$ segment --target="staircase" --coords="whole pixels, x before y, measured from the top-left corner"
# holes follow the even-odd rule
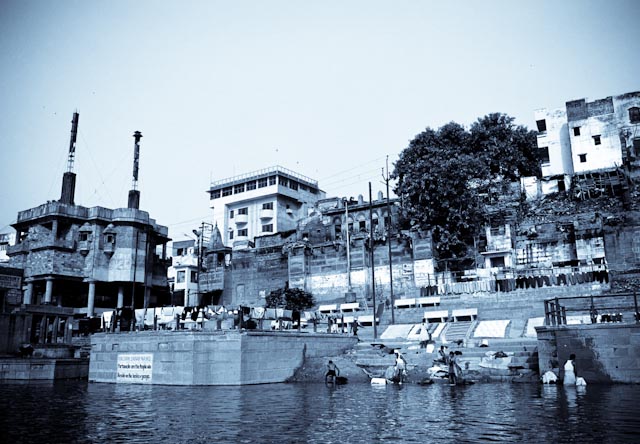
[[[443,332],[441,336],[444,342],[452,342],[461,341],[466,342],[475,325],[475,321],[462,321],[458,322],[453,322],[447,323],[447,326]]]

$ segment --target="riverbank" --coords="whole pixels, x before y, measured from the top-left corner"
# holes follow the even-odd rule
[[[341,354],[324,358],[308,358],[288,381],[293,382],[323,382],[329,358],[340,368],[340,375],[347,377],[350,383],[369,383],[372,377],[382,377],[387,367],[394,365],[394,350],[399,350],[407,362],[407,383],[424,383],[430,376],[429,369],[433,367],[438,357],[437,350],[442,343],[436,343],[431,353],[420,347],[418,341],[386,340],[358,342],[355,347]],[[529,339],[499,340],[488,342],[489,347],[467,347],[461,344],[447,343],[447,351],[453,351],[457,353],[459,363],[463,370],[464,379],[480,382],[539,382],[539,377],[536,341]]]

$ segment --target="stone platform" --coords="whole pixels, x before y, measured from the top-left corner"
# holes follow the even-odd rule
[[[180,385],[241,385],[286,382],[304,363],[305,359],[322,358],[341,354],[355,346],[357,339],[349,336],[320,333],[289,331],[240,331],[236,330],[216,331],[150,331],[119,333],[100,333],[92,335],[89,377],[90,382]]]

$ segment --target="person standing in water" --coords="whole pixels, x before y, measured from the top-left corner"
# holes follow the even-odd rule
[[[575,361],[576,357],[575,354],[571,354],[569,358],[566,362],[564,366],[564,372],[563,385],[575,385],[576,383],[577,372],[576,371]]]

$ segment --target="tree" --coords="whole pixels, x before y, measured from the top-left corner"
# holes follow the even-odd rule
[[[438,259],[446,261],[448,268],[463,269],[473,260],[469,250],[487,219],[485,196],[491,197],[503,185],[522,176],[537,174],[538,168],[535,132],[513,124],[513,118],[503,114],[490,114],[473,123],[469,131],[455,122],[451,122],[436,130],[429,128],[417,135],[401,153],[391,176],[399,180],[394,190],[401,197],[402,213],[408,226],[423,229],[431,229],[435,255]]]
[[[265,306],[267,308],[282,308],[295,311],[302,311],[313,307],[315,304],[312,294],[301,289],[293,288],[282,288],[270,292],[270,294],[266,297]]]

